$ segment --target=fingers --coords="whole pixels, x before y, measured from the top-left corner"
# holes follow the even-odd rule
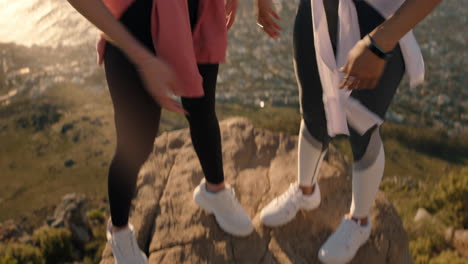
[[[279,16],[275,11],[271,10],[270,9],[270,13],[275,19],[280,20],[281,20]]]
[[[236,0],[229,0],[226,2],[225,9],[227,17],[227,22],[226,26],[228,30],[231,28],[235,21],[237,11],[238,1]]]
[[[168,102],[163,105],[160,106],[163,107],[163,108],[173,112],[185,115],[189,113],[177,102],[173,101],[169,102]]]
[[[273,17],[277,16],[274,12],[270,12],[269,15],[259,17],[258,22],[258,23],[269,36],[273,38],[276,38],[280,36],[281,27],[277,24]]]
[[[370,79],[365,79],[361,80],[361,83],[359,88],[357,89],[371,89],[373,88],[372,83],[373,81]]]
[[[227,24],[227,29],[230,30],[230,29],[234,23],[236,18],[237,8],[238,7],[234,8],[230,14],[229,13]]]
[[[280,18],[278,14],[276,13],[272,7],[272,5],[271,1],[267,1],[265,2],[259,2],[259,7],[258,20],[257,18],[258,23],[257,23],[270,37],[274,38],[278,38],[280,35],[281,28],[276,21],[281,19]]]
[[[346,75],[340,84],[340,88],[342,89],[353,90],[357,90],[374,89],[378,83],[378,79],[371,79],[359,78],[354,76],[348,75]]]
[[[350,77],[349,61],[347,61],[345,65],[339,69],[339,71],[345,73],[345,75],[342,81],[339,85],[339,88],[342,89],[347,89],[348,82]]]
[[[342,89],[347,89],[349,85],[351,82],[350,78],[352,77],[347,73],[339,85],[339,88]]]
[[[360,89],[360,87],[361,81],[359,79],[355,78],[348,86],[348,90],[355,90]]]
[[[226,14],[230,14],[232,9],[233,3],[233,1],[231,0],[227,0],[225,4],[225,12]]]
[[[182,107],[180,103],[171,98],[167,95],[162,95],[162,94],[155,96],[155,98],[156,101],[161,107],[170,111],[182,114],[187,114],[187,111]]]
[[[338,71],[346,73],[342,81],[340,82],[339,87],[341,89],[354,90],[373,89],[377,85],[379,78],[373,78],[365,77],[358,73],[359,72],[354,72],[353,67],[350,66],[349,62],[347,62],[345,66],[339,69],[341,70]]]

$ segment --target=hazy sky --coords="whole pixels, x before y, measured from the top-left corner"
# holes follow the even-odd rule
[[[73,44],[80,44],[96,40],[96,32],[92,26],[84,19],[64,0],[0,0],[0,42],[14,42],[28,46],[33,44],[50,45],[54,46],[60,43],[68,45]]]

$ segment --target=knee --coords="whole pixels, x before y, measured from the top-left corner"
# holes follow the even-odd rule
[[[214,118],[216,118],[216,113],[214,105],[209,104],[209,103],[202,99],[188,99],[191,101],[189,102],[184,103],[184,108],[187,112],[186,116],[189,121],[196,120],[206,120]]]
[[[310,141],[315,141],[321,143],[323,147],[323,149],[326,149],[330,140],[330,138],[327,131],[326,125],[320,125],[319,123],[310,121],[310,120],[304,118],[301,123],[300,134]]]
[[[125,144],[127,145],[118,144],[117,148],[115,153],[113,162],[121,165],[118,167],[121,167],[127,171],[131,172],[138,171],[143,164],[148,158],[153,149],[153,142],[148,142],[148,144]]]
[[[351,145],[353,154],[354,162],[358,162],[364,164],[372,164],[375,159],[379,153],[382,146],[382,143],[380,135],[380,130],[379,126],[375,126],[370,129],[363,135],[359,135],[358,133],[351,129]]]

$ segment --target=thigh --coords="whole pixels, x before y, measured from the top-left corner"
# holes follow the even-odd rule
[[[148,148],[151,149],[158,129],[161,110],[159,106],[146,90],[134,66],[120,50],[114,46],[108,44],[104,59],[105,72],[114,109],[114,115],[117,138],[117,146],[118,150],[123,149],[127,151],[135,153],[142,152],[147,152]]]
[[[356,90],[350,95],[358,100],[370,110],[378,115],[383,119],[400,83],[405,71],[405,66],[403,57],[399,45],[393,50],[393,56],[387,62],[382,76],[374,89],[366,90]],[[362,37],[363,37],[369,33],[386,20],[373,8],[363,1],[356,1],[356,7],[358,14],[361,33]]]
[[[301,0],[299,6],[294,25],[293,45],[294,49],[294,66],[299,89],[299,96],[302,116],[308,130],[315,139],[323,143],[329,139],[328,134],[325,113],[322,96],[322,90],[314,46],[310,0]]]
[[[201,64],[197,66],[202,77],[203,81],[204,97],[194,98],[183,97],[181,98],[184,109],[188,111],[189,115],[195,115],[199,113],[202,114],[215,114],[215,100],[217,80],[219,65],[217,64]]]

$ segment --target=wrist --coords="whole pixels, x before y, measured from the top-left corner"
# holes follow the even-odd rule
[[[392,38],[388,36],[391,34],[386,34],[385,32],[381,32],[384,30],[381,28],[379,28],[368,34],[373,40],[376,46],[377,46],[385,52],[391,52],[395,47],[398,43],[398,39]]]
[[[370,34],[369,34],[365,36],[364,41],[366,46],[373,54],[381,59],[386,60],[388,60],[391,56],[392,58],[392,51],[386,51],[378,45]]]

